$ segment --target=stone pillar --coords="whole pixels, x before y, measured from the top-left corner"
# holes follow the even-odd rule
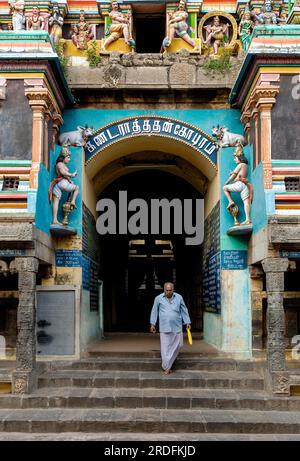
[[[33,114],[32,127],[32,167],[30,173],[30,188],[37,189],[38,185],[38,176],[40,165],[43,160],[44,144],[44,125],[45,127],[44,113],[47,108],[46,102],[42,100],[30,99],[29,102],[32,109]]]
[[[244,108],[242,117],[242,121],[244,114],[251,114],[251,118],[255,121],[256,158],[255,167],[261,160],[263,164],[264,189],[272,189],[272,170],[271,147],[271,112],[273,107],[276,102],[276,98],[279,92],[279,84],[280,76],[277,74],[266,75],[262,74],[258,80],[256,86],[252,91]]]
[[[13,373],[13,380],[12,385],[13,393],[19,394],[32,392],[37,387],[36,360],[36,307],[35,303],[36,283],[36,274],[38,270],[38,260],[33,257],[16,258],[13,266],[18,272],[19,302],[17,316],[17,335],[16,356],[17,364],[16,369]]]
[[[49,165],[49,135],[48,124],[51,118],[51,114],[50,111],[47,110],[44,114],[44,136],[43,155],[43,161],[46,168],[48,169]]]
[[[260,154],[261,159],[263,163],[264,181],[264,189],[272,189],[272,171],[271,148],[271,112],[273,105],[272,103],[267,103],[263,101],[259,100],[257,107],[260,114],[260,138],[259,142],[258,147]]]
[[[253,353],[256,352],[259,356],[263,348],[263,301],[262,297],[263,285],[263,271],[261,268],[254,266],[250,266],[249,270],[250,272],[251,305],[252,307],[252,345]]]
[[[283,306],[284,278],[284,273],[288,268],[289,262],[287,258],[281,258],[267,258],[262,261],[262,265],[266,276],[267,306],[267,363],[268,369],[271,379],[273,392],[278,393],[289,393],[289,384],[288,375],[285,371],[285,344],[284,340],[285,324],[285,316]]]
[[[30,172],[30,189],[37,189],[38,185],[38,177],[41,163],[44,161],[47,168],[47,160],[43,157],[47,155],[48,145],[48,126],[47,122],[50,117],[53,119],[53,114],[61,114],[56,102],[42,79],[25,79],[24,82],[25,90],[25,94],[29,101],[29,104],[32,110],[32,166]]]

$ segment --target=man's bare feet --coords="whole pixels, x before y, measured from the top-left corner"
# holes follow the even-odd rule
[[[250,225],[253,223],[251,221],[247,220],[246,220],[239,225]]]
[[[171,374],[172,372],[172,370],[171,369],[167,369],[163,371],[163,374],[168,375],[166,374]]]
[[[58,221],[54,221],[50,224],[53,225],[58,225],[63,226],[61,225],[63,224]]]

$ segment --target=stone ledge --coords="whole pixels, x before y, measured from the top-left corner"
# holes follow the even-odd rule
[[[231,88],[236,78],[239,69],[236,67],[226,74],[214,73],[206,73],[202,66],[194,64],[177,62],[167,66],[139,66],[127,67],[120,64],[109,64],[93,69],[86,67],[68,67],[68,83],[71,88],[96,88],[101,89],[105,88],[118,89],[124,88],[129,89],[155,88],[168,89],[178,89],[217,88]]]
[[[269,241],[274,244],[274,243],[281,244],[279,243],[286,244],[300,243],[300,216],[273,216],[269,218],[268,226],[269,228]]]

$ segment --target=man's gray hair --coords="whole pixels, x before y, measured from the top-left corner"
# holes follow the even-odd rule
[[[167,285],[171,285],[174,289],[174,284],[171,282],[167,282],[165,283],[164,284],[164,289],[165,289]]]

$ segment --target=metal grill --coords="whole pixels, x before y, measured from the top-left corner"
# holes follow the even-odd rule
[[[2,189],[3,191],[8,190],[18,190],[19,184],[19,178],[17,177],[5,177],[4,176]]]
[[[300,190],[300,177],[285,177],[285,187],[286,191],[294,191],[299,192]]]

